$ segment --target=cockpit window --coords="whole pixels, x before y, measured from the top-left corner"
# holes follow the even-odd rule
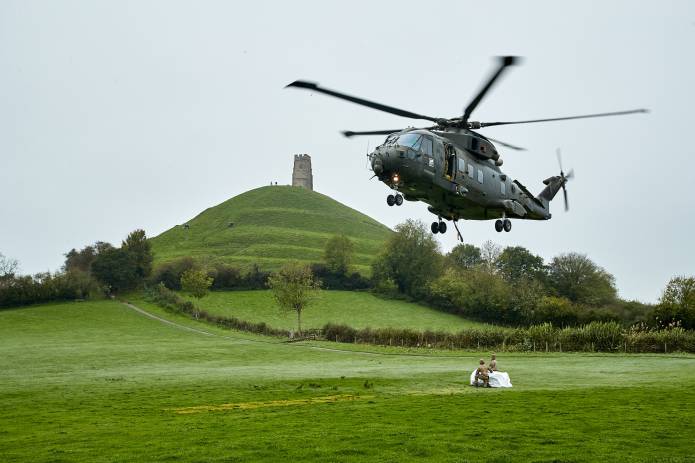
[[[432,156],[432,151],[433,143],[431,139],[427,137],[423,137],[422,140],[421,145],[421,149],[423,153],[429,156]]]
[[[419,149],[422,140],[422,136],[418,134],[409,134],[411,133],[400,136],[397,141],[397,145],[408,147],[417,150]]]
[[[388,146],[394,144],[398,138],[398,135],[392,135],[388,136],[384,143],[385,146]]]

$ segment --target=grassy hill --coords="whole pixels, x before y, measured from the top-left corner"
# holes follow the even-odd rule
[[[468,377],[481,353],[421,351],[416,353],[394,348],[373,348],[371,353],[341,350],[341,344],[290,343],[224,330],[168,314],[144,303],[142,307],[161,319],[150,318],[115,301],[88,301],[0,311],[0,462],[91,462],[172,461],[180,462],[311,461],[351,462],[560,461],[584,462],[599,461],[692,461],[692,431],[695,421],[692,392],[695,385],[695,355],[551,354],[500,354],[500,366],[509,372],[515,388],[509,390],[477,389],[467,385]]]
[[[402,301],[381,299],[369,293],[342,291],[322,291],[317,299],[302,315],[302,328],[321,328],[327,323],[345,324],[354,328],[383,328],[412,329],[418,331],[437,330],[456,332],[466,328],[483,328],[488,325],[464,319],[459,316],[442,312],[419,304]],[[274,300],[271,291],[233,291],[229,292],[213,292],[195,303],[204,310],[212,314],[235,317],[239,319],[256,323],[263,322],[274,328],[287,329],[296,329],[296,315],[281,311]]]
[[[258,263],[262,268],[273,269],[290,259],[312,262],[321,262],[326,241],[333,235],[344,234],[355,243],[355,269],[368,274],[371,261],[391,232],[388,228],[371,218],[322,194],[298,187],[284,186],[267,186],[243,193],[204,211],[186,223],[188,227],[179,224],[151,240],[155,257],[155,264],[185,256],[211,261],[217,260],[244,266]]]

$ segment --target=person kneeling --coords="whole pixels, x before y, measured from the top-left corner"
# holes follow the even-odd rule
[[[475,382],[476,388],[479,384],[481,380],[483,383],[484,387],[490,387],[489,380],[489,370],[482,358],[479,362],[479,366],[476,371]]]

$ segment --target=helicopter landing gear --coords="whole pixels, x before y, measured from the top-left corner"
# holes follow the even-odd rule
[[[512,228],[512,224],[510,220],[505,218],[504,220],[500,220],[500,219],[496,220],[495,225],[495,230],[498,232],[502,232],[503,230],[506,232],[510,232]]]
[[[388,195],[387,198],[387,204],[390,206],[401,206],[403,203],[403,196],[399,194],[395,194],[397,195]]]
[[[439,222],[433,222],[431,225],[431,230],[433,234],[441,233],[442,234],[446,233],[447,229],[447,227],[446,223],[440,220]]]

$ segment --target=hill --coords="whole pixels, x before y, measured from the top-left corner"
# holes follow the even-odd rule
[[[316,301],[302,313],[302,328],[322,328],[326,323],[344,324],[354,328],[388,328],[456,332],[466,328],[479,328],[483,329],[489,325],[469,320],[456,315],[443,312],[415,303],[396,300],[384,300],[366,292],[338,291],[322,291]],[[296,329],[296,315],[281,311],[274,300],[271,291],[216,291],[194,302],[210,314],[232,317],[256,323],[263,322],[274,328],[287,329]]]
[[[263,269],[273,269],[292,259],[308,262],[321,262],[326,241],[334,235],[343,234],[349,237],[355,245],[354,265],[359,272],[368,273],[371,261],[391,232],[388,228],[371,218],[325,195],[298,187],[284,186],[265,186],[236,196],[216,206],[207,209],[183,225],[178,225],[151,239],[155,258],[155,264],[181,257],[190,256],[200,260],[221,261],[245,267],[257,262]]]

